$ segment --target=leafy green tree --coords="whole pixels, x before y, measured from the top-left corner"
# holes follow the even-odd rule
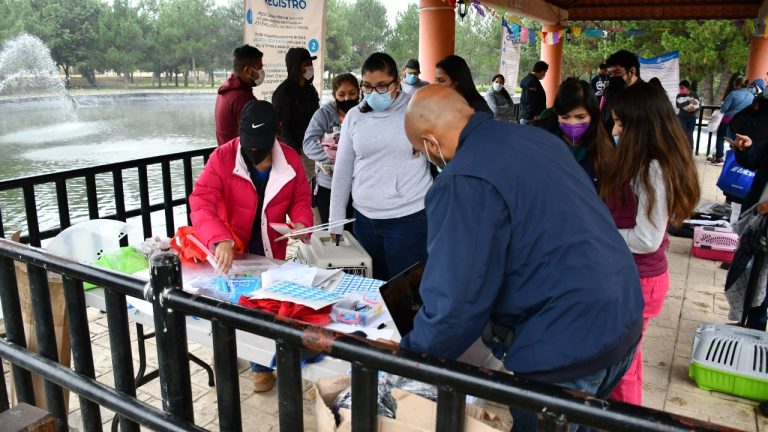
[[[386,44],[385,51],[389,54],[396,60],[397,64],[401,67],[411,58],[418,58],[419,50],[419,9],[417,4],[410,4],[406,10],[397,14],[396,23]]]
[[[349,36],[351,40],[353,49],[353,53],[351,57],[351,67],[356,68],[360,67],[366,58],[372,53],[382,51],[389,36],[390,30],[386,16],[386,8],[380,0],[358,0],[351,8],[347,21],[349,32]]]
[[[463,21],[459,20],[456,25],[456,35],[455,54],[464,58],[469,65],[475,82],[484,88],[489,86],[491,77],[497,73],[500,65],[501,33],[501,23],[491,16],[482,17],[475,13],[470,13]]]
[[[40,20],[39,15],[33,6],[31,0],[0,0],[0,41],[17,36],[22,33],[28,33],[43,38],[53,32],[49,22]]]
[[[55,2],[40,0],[31,0],[30,2],[34,10],[38,11],[40,21],[48,23],[46,27],[42,30],[46,33],[38,35],[50,46],[53,59],[64,71],[68,83],[72,68],[76,67],[92,86],[96,84],[95,73],[99,61],[100,35],[99,22],[106,8],[105,4],[97,0],[59,0]]]
[[[211,53],[205,49],[210,43],[210,36],[216,30],[212,12],[213,4],[211,0],[169,0],[161,3],[160,12],[158,18],[159,40],[162,54],[171,61],[176,78],[176,86],[178,86],[178,72],[182,73],[184,77],[184,87],[188,86],[190,72],[197,87],[197,78],[198,62],[209,60]]]
[[[220,69],[231,70],[233,66],[232,61],[232,53],[235,48],[243,44],[244,33],[243,26],[244,21],[242,0],[231,0],[228,5],[216,8],[213,13],[213,20],[217,29],[214,31],[212,43],[209,45],[211,62],[209,66],[209,77],[211,85],[215,85],[213,73],[214,69]]]
[[[101,40],[107,42],[102,49],[104,67],[116,71],[122,75],[126,86],[134,71],[137,70],[143,58],[147,48],[147,44],[143,33],[138,9],[133,7],[129,0],[114,0],[110,9],[103,14],[100,26]]]
[[[349,72],[352,70],[352,57],[354,53],[352,46],[353,35],[350,33],[349,18],[351,11],[351,6],[342,0],[328,0],[327,7],[327,22],[326,53],[325,66],[331,75]]]

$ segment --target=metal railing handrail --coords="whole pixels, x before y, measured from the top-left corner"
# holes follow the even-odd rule
[[[563,432],[571,422],[611,430],[638,431],[723,431],[727,428],[673,414],[633,405],[600,400],[583,393],[501,372],[496,372],[401,349],[393,350],[387,345],[355,336],[338,333],[290,319],[185,292],[181,288],[181,267],[177,256],[163,252],[151,259],[151,282],[146,286],[138,279],[73,261],[33,247],[0,239],[0,298],[5,312],[9,312],[8,343],[0,343],[0,355],[45,377],[54,385],[67,387],[91,402],[104,403],[124,418],[148,425],[146,417],[136,413],[135,389],[130,382],[121,384],[118,375],[130,376],[131,369],[115,372],[116,391],[109,391],[95,384],[90,358],[90,374],[79,375],[53,363],[54,359],[42,351],[56,339],[41,340],[41,354],[46,360],[23,349],[23,331],[19,332],[18,298],[12,299],[15,284],[9,282],[13,259],[29,264],[30,289],[40,293],[46,278],[44,269],[63,274],[68,306],[83,294],[66,281],[86,280],[104,285],[109,318],[116,319],[114,329],[127,327],[125,295],[145,299],[153,304],[156,327],[164,330],[157,334],[157,342],[163,405],[170,423],[152,425],[163,430],[179,430],[177,421],[193,421],[191,390],[187,363],[186,314],[211,321],[216,369],[219,416],[222,430],[241,430],[236,352],[234,348],[235,329],[275,339],[277,350],[279,416],[282,431],[303,430],[302,390],[299,349],[307,349],[352,362],[352,427],[355,432],[375,429],[377,410],[377,371],[381,370],[438,386],[437,431],[459,431],[463,429],[465,394],[472,394],[485,399],[546,414],[541,426]],[[113,335],[113,326],[110,322],[110,344],[114,356],[125,355],[125,347],[117,348],[129,335]],[[75,343],[73,331],[73,352],[78,351],[90,338],[81,336]],[[76,354],[76,373],[89,364]],[[45,392],[60,396],[61,387],[49,387]],[[110,306],[109,298],[116,295],[123,300]],[[131,363],[129,347],[123,362]],[[126,399],[126,406],[121,406],[118,399]],[[36,329],[38,336],[46,334],[42,329]],[[43,329],[52,324],[42,320]],[[84,302],[79,312],[85,314]],[[14,377],[21,373],[14,368]],[[135,430],[129,421],[128,430]]]
[[[94,174],[101,174],[120,170],[136,168],[140,165],[151,165],[175,161],[187,157],[206,157],[217,147],[207,147],[202,149],[190,150],[149,157],[87,167],[77,168],[54,172],[14,178],[4,180],[0,180],[0,191],[4,191],[12,189],[17,189],[31,184],[36,185],[55,182],[63,179],[68,180]]]

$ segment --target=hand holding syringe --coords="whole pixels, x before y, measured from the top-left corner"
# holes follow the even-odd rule
[[[229,242],[222,242],[217,245],[217,249],[223,247],[222,252],[226,251],[226,247],[229,247],[229,258],[223,260],[221,267],[215,256],[201,241],[191,235],[187,238],[196,245],[201,250],[206,254],[206,259],[213,268],[216,274],[225,281],[230,291],[234,291],[234,286],[226,273],[231,267],[232,260],[231,243]]]

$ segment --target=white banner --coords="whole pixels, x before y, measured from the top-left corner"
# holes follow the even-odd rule
[[[314,84],[319,95],[323,95],[324,57],[326,33],[326,0],[245,0],[245,22],[244,41],[264,52],[264,69],[266,74],[264,83],[254,89],[255,96],[262,100],[271,101],[272,94],[279,84],[287,78],[285,58],[288,49],[296,47],[308,49],[312,56],[319,57],[313,63],[315,74]]]
[[[515,42],[507,27],[502,25],[501,57],[499,73],[505,77],[505,87],[510,95],[514,95],[518,85],[518,75],[520,59],[521,45]]]
[[[673,106],[675,106],[675,100],[679,90],[680,75],[679,54],[678,50],[656,57],[647,59],[645,58],[639,58],[640,68],[640,77],[647,82],[652,78],[658,78],[661,82]]]

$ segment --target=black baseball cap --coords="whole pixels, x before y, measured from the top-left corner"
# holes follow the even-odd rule
[[[296,52],[301,52],[300,62],[310,60],[308,61],[313,61],[317,59],[317,56],[312,56],[309,51],[305,48],[290,48],[286,54],[286,61],[287,63],[289,58],[294,58]]]
[[[260,100],[255,100],[248,103],[242,110],[241,120],[239,132],[240,138],[240,145],[244,148],[248,149],[263,150],[271,149],[274,143],[279,123],[278,116],[272,104],[266,101]]]

